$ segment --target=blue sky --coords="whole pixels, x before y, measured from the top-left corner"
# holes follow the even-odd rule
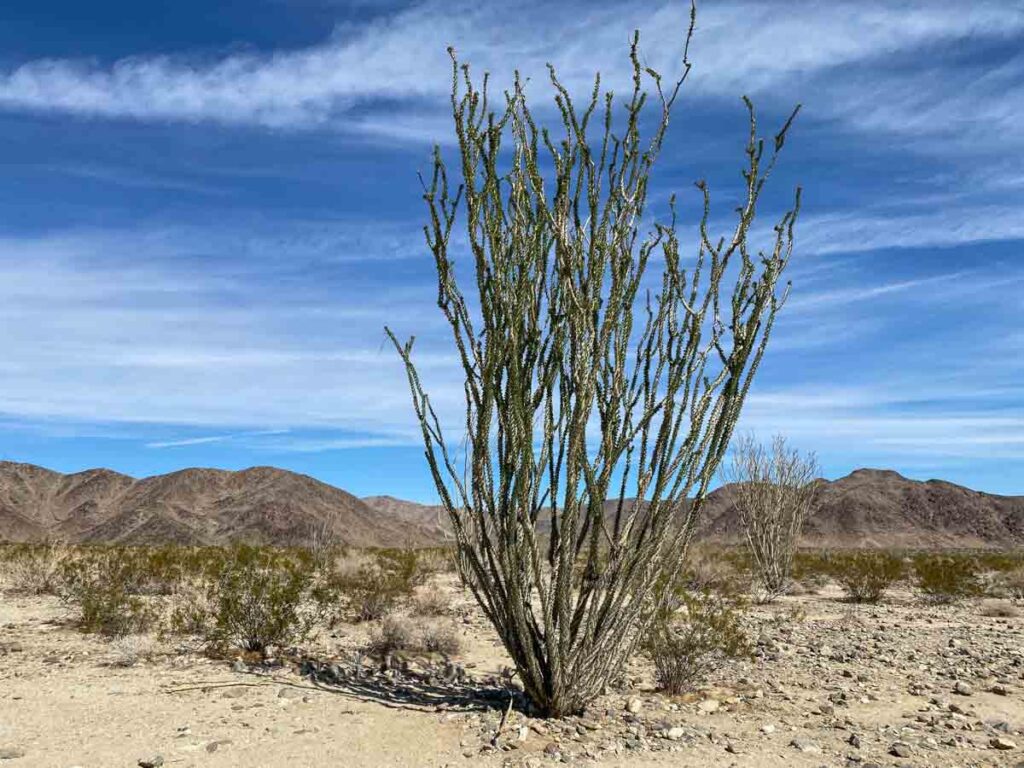
[[[0,8],[0,293],[4,348],[0,364],[0,457],[71,471],[102,465],[140,476],[195,465],[235,468],[268,463],[311,474],[354,492],[434,501],[400,365],[382,334],[386,322],[403,335],[416,333],[425,381],[453,425],[462,391],[436,308],[431,260],[420,238],[424,216],[416,172],[427,169],[432,142],[450,143],[447,44],[502,83],[515,66],[535,77],[528,93],[538,107],[549,98],[542,65],[551,60],[574,92],[583,93],[596,69],[615,90],[625,88],[629,32],[640,27],[646,62],[674,73],[688,10],[681,2],[416,3],[327,0],[254,0],[219,3],[35,2],[8,0]],[[769,133],[798,101],[805,104],[762,212],[766,225],[801,182],[805,204],[791,270],[794,288],[741,424],[765,436],[781,430],[800,448],[815,451],[830,478],[863,466],[888,467],[919,479],[938,477],[992,492],[1024,493],[1024,2],[770,2],[705,0],[691,52],[694,65],[654,181],[654,208],[678,190],[683,233],[699,213],[692,181],[707,177],[723,225],[739,188],[745,120],[740,94],[751,95]]]

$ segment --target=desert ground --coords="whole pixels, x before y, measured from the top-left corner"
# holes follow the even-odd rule
[[[907,589],[896,590],[879,605],[850,605],[835,585],[748,608],[744,620],[756,651],[751,658],[727,663],[693,693],[673,698],[657,692],[649,665],[639,656],[619,687],[609,691],[582,716],[555,721],[532,718],[509,705],[507,659],[487,623],[451,573],[441,573],[426,587],[451,597],[449,616],[462,648],[450,661],[433,654],[405,657],[388,669],[358,653],[374,630],[374,621],[323,629],[288,661],[210,658],[198,643],[153,634],[110,640],[80,632],[69,623],[68,609],[57,597],[6,594],[0,604],[0,765],[52,768],[165,765],[170,766],[535,766],[574,763],[620,766],[1024,766],[1024,621],[1007,602],[976,599],[949,606],[926,605]]]

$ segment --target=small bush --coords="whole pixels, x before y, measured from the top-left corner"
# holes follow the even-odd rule
[[[64,563],[61,571],[59,593],[62,601],[79,612],[76,623],[83,631],[118,637],[142,631],[148,628],[154,617],[152,611],[138,595],[139,575],[135,562],[121,550],[94,550]]]
[[[1018,601],[1024,600],[1024,566],[1013,570],[1001,572],[997,574],[992,585],[991,590],[995,595],[1008,599]]]
[[[829,573],[844,590],[849,600],[855,603],[877,603],[882,599],[888,589],[904,577],[904,566],[901,559],[889,553],[881,552],[856,552],[832,555],[829,560]]]
[[[685,610],[680,618],[670,607],[663,611],[654,624],[643,644],[643,648],[654,664],[656,677],[659,687],[671,695],[677,695],[692,689],[726,661],[749,655],[752,651],[749,640],[742,627],[738,603],[708,591],[692,594],[683,592],[678,595]]]
[[[461,641],[453,626],[441,623],[430,623],[423,625],[418,625],[404,618],[392,616],[387,616],[371,635],[367,650],[371,655],[381,658],[395,652],[420,653],[438,653],[448,656],[457,655],[461,649]]]
[[[156,646],[152,637],[145,635],[127,635],[116,640],[113,645],[114,657],[110,665],[117,667],[133,667],[140,661],[150,661],[156,654]]]
[[[449,624],[433,624],[425,626],[421,636],[423,651],[439,653],[445,656],[454,656],[460,653],[462,646],[461,639],[453,626]]]
[[[982,585],[978,575],[977,567],[973,559],[964,556],[927,554],[914,557],[913,566],[917,588],[925,601],[936,604],[947,604],[982,594]]]
[[[63,566],[72,556],[71,549],[65,543],[51,542],[12,551],[4,567],[6,587],[11,592],[28,595],[57,594],[59,588]]]
[[[382,658],[397,651],[410,651],[416,648],[416,642],[415,631],[411,623],[404,619],[388,616],[372,634],[367,649],[370,654]]]
[[[212,624],[209,639],[220,645],[265,654],[268,648],[290,645],[304,640],[323,617],[334,596],[331,586],[309,562],[303,562],[276,552],[240,544],[229,551],[209,587],[209,598],[213,609]]]
[[[416,616],[436,617],[449,615],[452,611],[451,601],[449,596],[437,586],[433,586],[416,597],[413,603],[413,609]]]
[[[415,550],[382,550],[377,553],[373,562],[339,579],[339,587],[346,597],[355,621],[369,621],[381,619],[393,612],[402,601],[411,598],[415,588],[424,582],[428,574]]]

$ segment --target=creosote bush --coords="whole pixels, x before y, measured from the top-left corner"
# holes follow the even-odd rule
[[[915,579],[915,585],[924,601],[935,604],[947,604],[982,595],[983,589],[975,561],[972,557],[944,554],[922,554],[913,558],[913,568]]]
[[[654,664],[656,678],[660,688],[671,695],[678,695],[691,690],[700,684],[721,665],[733,659],[748,656],[752,653],[752,647],[741,623],[741,603],[710,591],[692,593],[680,591],[678,595],[683,610],[680,615],[671,605],[662,611],[650,629],[642,647]]]
[[[353,616],[357,621],[369,621],[381,619],[391,613],[401,602],[411,599],[415,589],[426,581],[429,573],[416,550],[381,550],[376,552],[373,561],[352,572],[339,577],[338,586],[347,601]]]
[[[449,164],[439,147],[423,190],[429,217],[425,230],[437,273],[438,306],[449,326],[464,379],[465,414],[456,420],[466,455],[457,456],[413,361],[413,338],[404,343],[386,329],[405,367],[430,471],[451,525],[460,575],[501,639],[535,708],[546,717],[579,713],[623,668],[656,616],[666,575],[677,573],[787,293],[782,276],[792,252],[799,193],[778,220],[763,252],[749,241],[759,202],[796,112],[767,144],[758,135],[753,105],[744,98],[750,120],[735,224],[721,237],[712,234],[710,185],[697,181],[699,217],[692,254],[685,254],[677,233],[675,199],[645,237],[649,183],[678,94],[690,68],[688,49],[697,14],[694,9],[682,53],[682,73],[674,83],[642,64],[637,34],[629,50],[633,81],[624,95],[603,91],[599,75],[587,100],[574,99],[552,68],[548,74],[561,127],[543,127],[527,102],[525,81],[518,75],[495,105],[485,76],[479,85],[452,51],[452,103],[461,183],[449,183]],[[474,296],[463,294],[454,257],[455,245],[464,241],[473,272]],[[653,280],[646,273],[652,264],[662,271]],[[452,237],[458,220],[467,237]]]
[[[265,654],[269,648],[287,646],[306,639],[338,597],[333,585],[317,568],[313,561],[290,557],[280,552],[238,544],[228,551],[209,585],[209,598],[212,609],[208,638],[222,648],[230,647]]]
[[[856,603],[877,603],[882,599],[887,590],[903,578],[905,570],[903,560],[897,556],[886,552],[868,552],[835,553],[828,558],[828,569],[831,576],[842,587],[850,601]]]
[[[59,595],[63,602],[77,612],[76,624],[82,631],[117,637],[143,632],[153,627],[155,615],[152,609],[138,593],[142,579],[136,562],[119,549],[95,549],[66,560],[61,568]]]
[[[9,548],[5,553],[2,567],[3,575],[2,586],[13,593],[30,595],[57,594],[59,588],[63,566],[72,556],[71,547],[61,542],[55,541]]]

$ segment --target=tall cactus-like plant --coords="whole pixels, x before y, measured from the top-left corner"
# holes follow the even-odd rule
[[[457,457],[413,363],[413,338],[404,344],[386,330],[404,362],[432,476],[454,531],[460,574],[500,636],[535,707],[549,717],[579,712],[619,673],[657,611],[660,594],[678,573],[706,493],[730,438],[787,290],[777,288],[792,251],[800,194],[775,226],[771,250],[752,254],[747,244],[759,197],[797,111],[785,123],[767,152],[757,133],[753,107],[744,97],[750,120],[744,176],[746,191],[730,235],[717,240],[709,233],[709,186],[699,181],[703,209],[695,258],[685,266],[677,236],[674,198],[667,223],[657,223],[642,237],[650,173],[661,149],[673,106],[691,65],[687,55],[696,15],[692,10],[679,79],[666,88],[659,73],[641,66],[636,33],[630,50],[633,78],[620,132],[613,130],[616,106],[597,75],[589,100],[580,109],[550,66],[550,79],[564,134],[539,127],[518,73],[496,112],[490,105],[486,75],[479,88],[453,52],[452,106],[463,182],[454,190],[442,152],[435,148],[432,175],[424,187],[430,218],[425,232],[438,274],[438,305],[449,324],[465,379],[465,456]],[[469,299],[459,286],[449,248],[461,207],[476,275],[476,294]],[[649,102],[659,109],[649,139],[642,138],[642,115]],[[657,263],[661,281],[648,288],[644,276]]]

